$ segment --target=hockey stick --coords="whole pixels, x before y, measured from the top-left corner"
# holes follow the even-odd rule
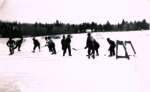
[[[77,49],[75,48],[71,48],[76,51],[83,50],[84,48]]]

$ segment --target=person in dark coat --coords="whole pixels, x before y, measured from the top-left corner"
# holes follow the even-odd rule
[[[49,50],[49,52],[52,52],[52,54],[56,54],[55,44],[52,40],[51,37],[47,37],[47,40],[46,45],[48,46]]]
[[[64,51],[66,47],[66,41],[65,43],[66,38],[65,40],[65,35],[63,35],[63,37],[61,41],[62,49]]]
[[[38,46],[39,49],[39,53],[40,51],[40,43],[34,36],[33,38],[33,43],[34,45],[33,50],[33,54]]]
[[[52,46],[51,45],[52,41],[48,39],[50,38],[49,37],[45,37],[46,43],[45,47],[46,46],[48,46],[49,52],[52,52]]]
[[[91,33],[88,33],[87,36],[88,36],[87,39],[85,49],[88,48],[88,55],[87,55],[89,59],[91,55],[94,59],[95,58],[95,54],[94,43],[94,39],[91,35]]]
[[[66,37],[64,44],[65,42],[63,55],[64,57],[66,53],[66,51],[68,48],[69,56],[72,56],[71,51],[71,45],[70,47],[71,41],[71,35],[68,35],[67,38]]]
[[[10,37],[6,44],[9,48],[10,54],[8,55],[10,55],[14,54],[14,50],[16,46],[15,41],[11,39],[13,38]]]
[[[20,38],[20,39],[16,41],[16,48],[18,48],[18,51],[22,51],[20,49],[23,42],[23,37]]]
[[[108,42],[110,46],[108,50],[109,50],[110,54],[109,56],[114,56],[115,54],[115,49],[116,45],[114,41],[109,38],[107,38],[107,42]]]
[[[94,39],[94,48],[96,52],[96,55],[99,56],[99,54],[98,50],[100,46],[98,42]]]

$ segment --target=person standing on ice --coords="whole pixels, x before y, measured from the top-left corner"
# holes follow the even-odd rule
[[[10,37],[6,44],[7,44],[7,45],[9,48],[10,54],[8,55],[10,55],[14,54],[14,50],[16,46],[14,45],[16,45],[14,39],[13,41],[11,37]]]
[[[36,48],[38,47],[39,49],[39,53],[40,51],[40,43],[34,36],[33,39],[33,43],[34,45],[33,49],[33,53],[34,53]]]
[[[72,56],[71,51],[71,44],[70,46],[71,42],[71,35],[68,35],[67,38],[66,38],[64,43],[65,43],[63,52],[63,56],[65,56],[66,52],[66,51],[68,48],[69,56]]]
[[[66,41],[65,36],[64,34],[63,37],[61,41],[61,42],[63,53],[66,47],[66,44],[65,39]]]
[[[99,51],[98,50],[100,46],[98,42],[94,39],[94,49],[96,52],[96,56],[99,56]]]
[[[18,48],[18,51],[22,51],[20,49],[23,42],[23,37],[20,38],[20,39],[16,41],[16,48]]]
[[[91,35],[91,33],[88,33],[87,35],[87,39],[85,49],[88,48],[88,55],[87,55],[89,59],[91,55],[93,59],[95,58],[95,54],[94,43],[94,39]]]
[[[47,37],[46,47],[47,45],[49,49],[49,52],[52,52],[52,54],[56,54],[55,44],[52,40],[51,37]]]
[[[115,49],[116,45],[114,41],[109,38],[107,38],[107,42],[108,42],[110,46],[108,50],[110,53],[109,57],[110,55],[110,57],[115,55]]]

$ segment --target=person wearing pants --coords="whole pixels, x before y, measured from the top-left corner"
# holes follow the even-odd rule
[[[72,36],[68,35],[65,41],[66,48],[65,46],[63,54],[64,57],[66,53],[66,50],[68,50],[69,56],[72,56],[71,51],[71,44],[70,46],[71,42],[71,37]]]
[[[109,38],[107,38],[107,42],[108,42],[110,46],[108,50],[110,53],[109,57],[110,55],[110,57],[115,55],[115,49],[116,45],[114,41]]]
[[[16,46],[14,39],[13,41],[11,37],[10,37],[7,43],[6,43],[9,48],[10,54],[8,55],[13,55],[14,54],[15,44]]]
[[[34,54],[37,47],[39,48],[39,53],[40,51],[40,43],[34,36],[33,38],[33,42],[34,46],[33,48],[33,52]]]

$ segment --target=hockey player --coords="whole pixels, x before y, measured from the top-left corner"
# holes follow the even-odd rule
[[[71,35],[68,35],[66,39],[65,38],[64,42],[63,55],[64,57],[66,53],[67,48],[68,49],[69,55],[70,56],[72,56],[71,51],[71,44],[70,46],[71,42]]]
[[[91,33],[88,33],[87,35],[87,39],[85,49],[88,48],[88,55],[87,55],[89,59],[91,55],[93,59],[95,58],[95,54],[94,43],[94,39],[91,35]]]
[[[33,49],[33,53],[35,53],[35,50],[38,46],[39,50],[40,53],[40,43],[34,36],[33,38],[33,42],[34,46]]]
[[[63,52],[66,47],[66,44],[65,39],[66,41],[65,36],[64,34],[63,37],[61,41],[62,48]]]
[[[20,38],[20,39],[16,41],[16,48],[18,48],[18,51],[22,51],[20,49],[23,42],[23,37]]]
[[[94,49],[96,52],[96,56],[99,56],[99,51],[98,50],[100,46],[98,42],[94,39]]]
[[[114,41],[109,38],[107,38],[107,42],[108,42],[110,46],[108,50],[110,53],[109,57],[110,55],[110,57],[115,55],[115,49],[116,45]]]
[[[47,37],[46,47],[47,45],[50,53],[51,52],[53,53],[51,54],[56,54],[55,44],[52,40],[51,37]]]
[[[63,54],[63,57],[66,49],[66,39],[64,34],[62,40],[61,38],[61,42]]]
[[[7,43],[6,43],[9,48],[10,54],[8,55],[13,55],[14,54],[14,50],[16,46],[15,41],[11,39],[13,38],[10,37]]]

